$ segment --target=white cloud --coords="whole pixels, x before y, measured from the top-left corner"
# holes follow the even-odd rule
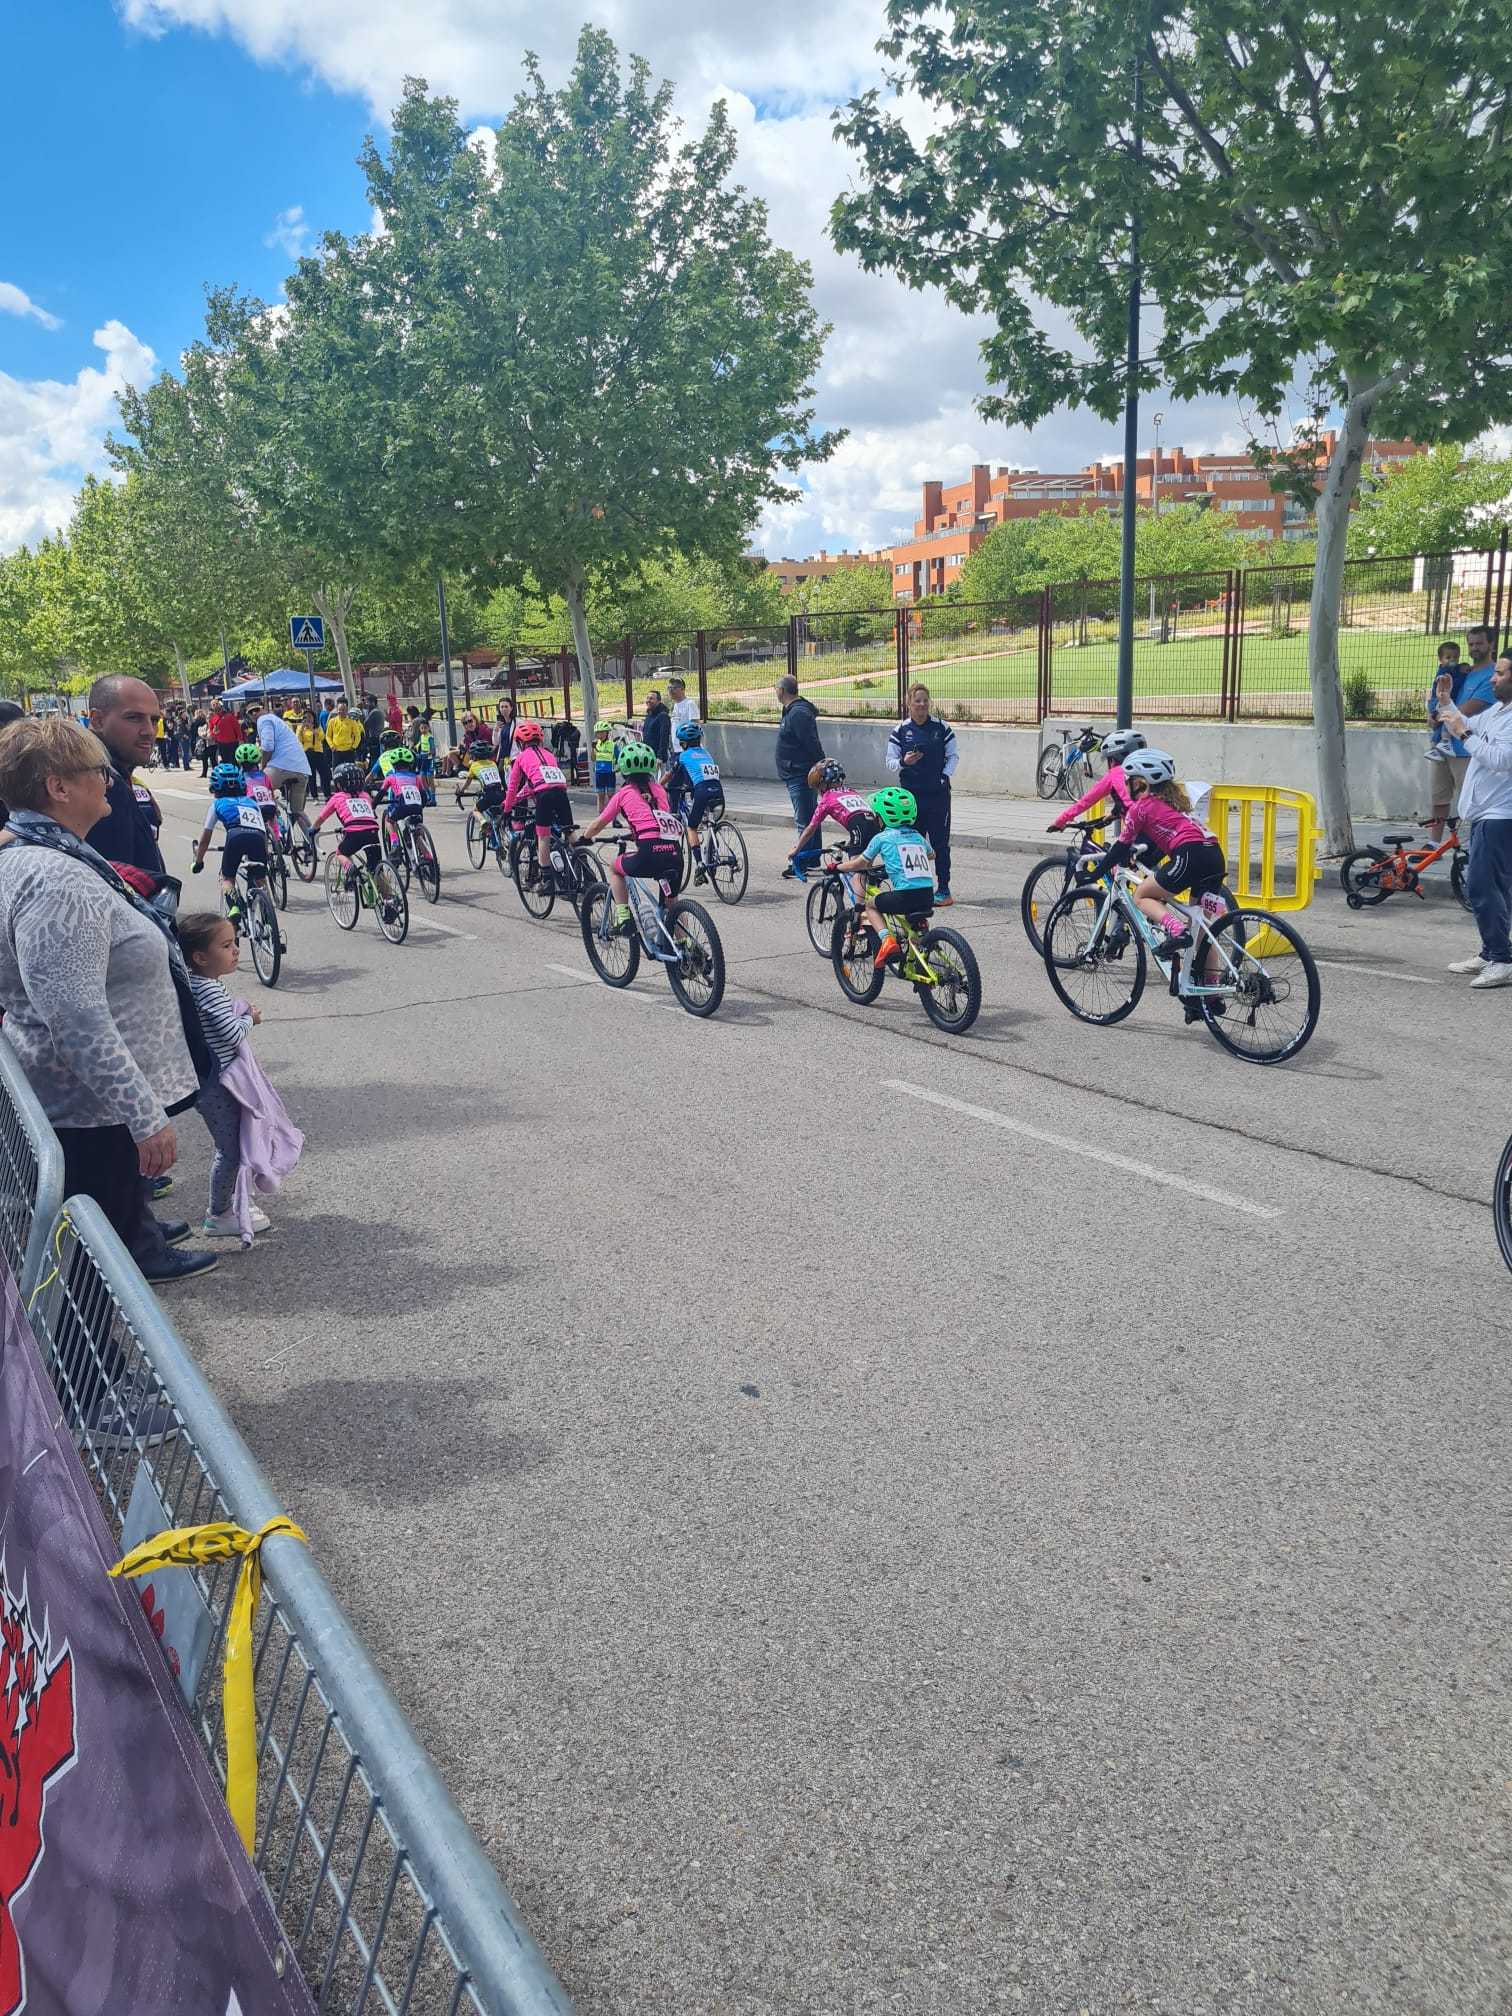
[[[85,474],[105,472],[104,437],[116,418],[115,396],[123,387],[144,385],[157,369],[154,353],[120,322],[112,319],[93,333],[93,343],[104,355],[104,367],[84,366],[72,381],[22,380],[0,372],[0,552],[50,534],[68,519],[77,487]]]
[[[273,227],[262,241],[266,247],[282,249],[289,258],[297,260],[304,252],[314,229],[305,218],[302,205],[294,205],[278,213]]]
[[[19,287],[12,283],[0,281],[0,313],[34,319],[48,329],[55,331],[63,327],[61,319],[40,307]]]

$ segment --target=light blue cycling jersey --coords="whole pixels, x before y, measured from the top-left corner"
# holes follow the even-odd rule
[[[919,889],[932,890],[936,887],[928,841],[911,827],[885,828],[873,838],[864,851],[864,858],[882,866],[893,889],[898,891]]]

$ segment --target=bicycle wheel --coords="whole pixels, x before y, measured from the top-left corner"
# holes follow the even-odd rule
[[[624,988],[634,979],[640,962],[641,950],[638,934],[633,924],[622,934],[613,929],[613,896],[606,884],[590,892],[581,909],[581,928],[586,952],[598,976],[611,987]]]
[[[1052,908],[1043,928],[1045,967],[1053,988],[1064,1005],[1082,1021],[1108,1027],[1126,1018],[1138,1003],[1146,982],[1147,958],[1144,941],[1117,909],[1110,913],[1106,926],[1097,928],[1107,893],[1102,888],[1080,887],[1067,892]]]
[[[606,873],[595,850],[587,845],[571,849],[570,859],[573,865],[576,881],[572,897],[573,906],[580,916],[585,905],[596,889],[605,887],[607,883]]]
[[[427,900],[434,904],[439,900],[441,881],[440,863],[429,832],[422,826],[413,833],[414,873]]]
[[[375,892],[375,915],[380,931],[387,941],[396,945],[404,942],[409,928],[410,914],[405,885],[391,862],[383,861],[373,872],[372,878]]]
[[[495,860],[500,872],[506,879],[513,879],[514,869],[512,846],[513,835],[506,830],[502,832],[496,822],[493,827]]]
[[[708,880],[717,898],[727,904],[736,904],[747,890],[749,875],[749,855],[743,836],[733,822],[723,820],[713,827],[714,859],[707,867]]]
[[[1053,798],[1061,786],[1064,772],[1063,745],[1053,744],[1046,747],[1040,754],[1036,774],[1036,787],[1039,797],[1047,800]]]
[[[279,910],[286,910],[288,899],[288,874],[284,850],[274,848],[271,853],[268,866],[268,887]]]
[[[1381,870],[1393,857],[1376,847],[1358,849],[1347,855],[1340,867],[1340,880],[1351,908],[1374,907],[1384,902],[1392,891],[1381,886]]]
[[[1509,1140],[1502,1152],[1495,1179],[1492,1202],[1498,1245],[1505,1264],[1512,1270],[1512,1140]]]
[[[276,910],[266,890],[259,888],[251,893],[245,913],[245,923],[254,969],[263,984],[271,988],[277,984],[281,966],[282,948]]]
[[[473,868],[481,869],[484,865],[488,849],[488,822],[469,808],[466,824],[465,842],[468,859]]]
[[[410,878],[410,866],[402,832],[392,815],[386,808],[381,816],[380,835],[383,860],[389,864],[402,887],[407,890]]]
[[[978,963],[969,942],[958,932],[941,927],[924,932],[919,941],[919,951],[938,976],[935,986],[916,983],[916,992],[926,1015],[937,1027],[950,1033],[964,1033],[976,1020],[981,1008],[981,979]]]
[[[297,877],[306,884],[314,881],[318,865],[318,853],[316,840],[296,826],[289,852],[289,858]]]
[[[346,874],[347,863],[345,857],[333,853],[327,857],[325,873],[325,891],[328,909],[340,928],[349,931],[355,929],[360,909],[360,896],[355,876]]]
[[[805,903],[805,919],[808,936],[815,952],[825,959],[830,957],[835,920],[844,907],[844,896],[838,878],[825,875],[810,882]]]
[[[1468,852],[1463,848],[1457,848],[1451,858],[1450,879],[1452,892],[1462,907],[1468,911],[1470,907],[1467,885],[1468,867]]]
[[[1035,952],[1043,956],[1044,945],[1040,927],[1054,905],[1071,885],[1071,873],[1065,853],[1039,861],[1028,873],[1021,892],[1021,917],[1026,934]]]
[[[1318,1020],[1321,990],[1316,966],[1304,940],[1286,918],[1249,907],[1219,919],[1211,928],[1212,943],[1218,948],[1222,983],[1233,990],[1223,1000],[1200,996],[1200,1005],[1210,1034],[1230,1053],[1258,1064],[1274,1064],[1296,1056],[1309,1040]]]
[[[721,1004],[725,988],[726,972],[722,943],[711,916],[700,904],[681,898],[666,906],[664,915],[667,928],[681,955],[681,963],[664,968],[673,991],[687,1013],[703,1019],[714,1014]]]
[[[521,902],[528,914],[539,921],[549,918],[555,903],[555,884],[550,870],[541,868],[536,851],[536,837],[532,830],[512,835],[510,844],[511,872]]]
[[[841,989],[848,999],[860,1005],[869,1005],[880,994],[885,978],[885,972],[874,964],[880,942],[875,931],[858,910],[845,909],[836,916],[832,931],[830,953],[832,966]]]

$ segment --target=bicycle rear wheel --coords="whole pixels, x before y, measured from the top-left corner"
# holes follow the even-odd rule
[[[664,915],[667,928],[680,953],[682,962],[665,968],[673,992],[687,1013],[702,1019],[714,1015],[722,1001],[726,979],[725,962],[722,943],[711,916],[696,902],[680,899],[667,906]]]
[[[481,869],[484,865],[488,849],[488,823],[470,808],[466,819],[465,842],[468,859],[473,868]]]
[[[1041,860],[1028,872],[1021,893],[1021,917],[1026,935],[1035,952],[1043,956],[1044,946],[1041,927],[1054,905],[1071,885],[1071,873],[1066,856],[1062,854]]]
[[[1084,887],[1071,890],[1054,905],[1044,925],[1044,962],[1052,987],[1065,1006],[1079,1019],[1098,1026],[1110,1026],[1124,1020],[1136,1007],[1146,983],[1147,957],[1143,939],[1118,909],[1111,910],[1105,924],[1099,921],[1107,893],[1100,888]]]
[[[950,1033],[964,1033],[975,1023],[981,1007],[981,976],[973,949],[960,933],[943,927],[926,931],[919,940],[919,952],[938,976],[934,986],[916,983],[916,992],[926,1015],[937,1027]]]
[[[285,853],[280,849],[276,848],[271,851],[268,867],[268,887],[278,908],[285,911],[288,901],[288,877]]]
[[[589,846],[580,846],[571,850],[570,857],[573,864],[576,881],[572,896],[573,906],[580,916],[587,902],[595,890],[606,886],[606,874],[595,849]]]
[[[613,923],[613,894],[605,884],[590,891],[581,909],[581,929],[586,952],[598,976],[607,984],[616,989],[628,986],[635,976],[640,962],[641,950],[638,934],[633,923],[623,932],[616,932]]]
[[[381,818],[380,835],[383,860],[389,864],[402,887],[407,890],[410,878],[410,866],[402,832],[391,813],[385,808]]]
[[[1368,847],[1350,852],[1340,866],[1340,880],[1351,908],[1374,907],[1383,904],[1392,890],[1382,886],[1382,870],[1393,858],[1377,847]]]
[[[405,886],[391,862],[384,861],[372,872],[375,895],[375,915],[380,931],[388,942],[396,945],[405,941],[410,923],[410,913]]]
[[[329,912],[340,928],[349,932],[355,928],[360,910],[360,896],[355,875],[347,873],[348,864],[345,857],[334,853],[327,857],[325,873],[325,893]]]
[[[1497,1240],[1504,1263],[1512,1270],[1512,1138],[1503,1149],[1495,1178],[1492,1201]]]
[[[549,917],[555,904],[555,884],[550,870],[541,867],[536,850],[536,836],[532,830],[513,835],[510,842],[511,872],[521,903],[531,917],[543,921]]]
[[[1467,879],[1468,873],[1468,852],[1463,848],[1457,848],[1451,858],[1450,879],[1452,892],[1462,907],[1468,911],[1471,907],[1468,895]]]
[[[874,964],[880,943],[876,933],[859,910],[844,909],[836,916],[832,930],[830,957],[837,980],[847,998],[858,1005],[868,1005],[876,1000],[884,984],[885,972]]]
[[[810,882],[805,903],[805,918],[808,937],[816,953],[826,959],[830,957],[835,920],[844,907],[844,895],[837,877],[824,875]]]
[[[1230,1053],[1258,1064],[1278,1063],[1298,1054],[1310,1038],[1318,1020],[1321,992],[1317,969],[1306,943],[1286,918],[1254,909],[1241,909],[1211,925],[1211,939],[1218,952],[1215,982],[1231,990],[1221,999],[1206,995],[1198,998],[1209,1033]]]
[[[266,890],[260,888],[251,892],[244,916],[254,969],[263,984],[271,988],[277,984],[281,967],[282,948],[276,910]]]
[[[1036,788],[1040,798],[1048,800],[1054,798],[1062,783],[1064,774],[1063,745],[1047,746],[1040,754],[1036,774]]]
[[[426,829],[422,826],[413,833],[414,873],[427,900],[434,904],[439,900],[441,881],[440,865],[431,837]]]
[[[741,899],[748,885],[749,873],[749,858],[747,846],[738,828],[730,820],[721,820],[712,830],[714,860],[706,865],[709,882],[717,898],[727,904],[735,904]]]
[[[314,881],[318,865],[317,843],[314,838],[296,826],[289,852],[289,858],[297,877],[306,884]]]

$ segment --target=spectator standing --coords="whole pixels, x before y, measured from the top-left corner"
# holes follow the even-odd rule
[[[797,678],[790,673],[781,676],[775,690],[783,711],[776,738],[776,768],[788,792],[797,832],[804,835],[813,818],[818,799],[807,774],[825,755],[817,724],[817,713],[811,702],[801,696]],[[817,843],[794,855],[790,865],[782,871],[785,879],[806,880],[806,871],[820,858]]]
[[[210,760],[223,762],[232,760],[235,749],[241,739],[240,724],[234,709],[226,700],[218,698],[212,705],[206,729]]]
[[[395,693],[391,689],[386,699],[385,708],[386,725],[390,731],[402,734],[404,725],[402,712]]]
[[[188,727],[188,748],[185,759],[185,769],[189,768],[195,759],[201,761],[201,778],[208,777],[210,750],[207,732],[208,722],[204,709],[197,707],[190,716]]]
[[[355,760],[364,739],[364,725],[351,714],[347,700],[343,697],[337,701],[326,723],[325,734],[332,770],[343,762]]]
[[[494,758],[502,772],[507,771],[513,754],[514,733],[518,722],[516,702],[511,695],[497,702],[493,735]]]
[[[1457,792],[1461,791],[1468,766],[1468,751],[1463,739],[1448,735],[1436,694],[1437,677],[1447,673],[1451,679],[1451,700],[1457,709],[1467,720],[1492,707],[1493,635],[1485,626],[1476,626],[1465,633],[1471,662],[1465,667],[1458,663],[1458,646],[1451,644],[1440,645],[1435,682],[1429,690],[1428,715],[1431,726],[1429,751],[1432,809],[1426,828],[1435,843],[1441,838]]]
[[[307,707],[303,711],[297,735],[311,768],[317,795],[323,798],[329,794],[331,761],[325,735],[314,711]]]
[[[387,726],[385,710],[375,696],[364,717],[363,755],[370,769],[375,764],[381,749],[381,738]]]
[[[687,696],[685,680],[673,676],[668,682],[670,701],[669,746],[674,759],[680,746],[677,741],[677,730],[685,723],[699,720],[696,702]]]
[[[107,809],[87,836],[89,845],[107,861],[129,865],[155,877],[165,872],[158,841],[163,816],[150,790],[135,777],[135,770],[150,761],[155,745],[159,708],[156,692],[144,682],[128,676],[114,675],[96,680],[89,694],[90,727],[106,749],[112,770],[107,783]]]
[[[654,752],[660,765],[666,766],[670,756],[672,719],[659,690],[653,688],[648,697],[647,706],[643,721],[641,738]]]
[[[943,907],[953,903],[950,884],[951,779],[960,756],[952,727],[930,711],[930,689],[917,682],[908,694],[909,713],[888,738],[886,765],[914,795],[918,807],[917,828],[927,839],[935,855],[936,905]]]
[[[1471,823],[1467,894],[1480,934],[1479,952],[1449,965],[1450,972],[1473,975],[1472,988],[1494,988],[1512,984],[1512,940],[1508,933],[1512,915],[1512,652],[1498,659],[1492,678],[1493,704],[1473,718],[1447,701],[1440,702],[1439,716],[1451,735],[1467,744],[1470,760],[1460,795],[1460,818]]]

